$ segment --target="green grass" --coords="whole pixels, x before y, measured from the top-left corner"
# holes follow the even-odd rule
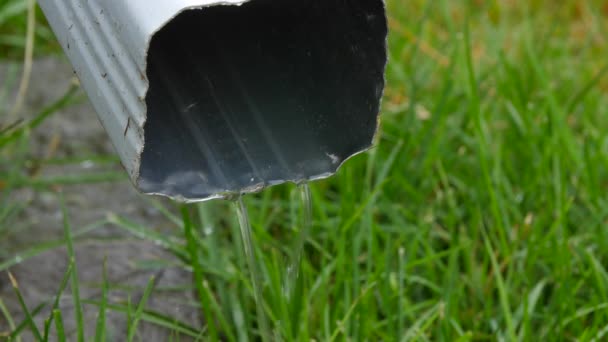
[[[189,208],[183,221],[177,208],[163,208],[175,235],[162,235],[125,217],[109,216],[109,221],[137,238],[154,242],[174,254],[180,265],[195,275],[190,291],[197,291],[200,311],[213,318],[193,327],[145,308],[146,299],[155,295],[152,281],[141,300],[130,302],[112,302],[112,284],[104,284],[103,297],[81,303],[124,314],[132,338],[137,341],[138,322],[144,321],[171,329],[178,336],[200,340],[253,340],[258,333],[256,308],[263,309],[273,328],[272,335],[288,341],[331,341],[360,340],[409,341],[562,340],[601,341],[608,337],[608,131],[608,48],[608,4],[604,1],[507,1],[393,0],[388,3],[391,22],[390,58],[381,132],[374,149],[349,161],[335,178],[311,184],[313,223],[304,249],[298,303],[285,299],[283,282],[303,210],[297,186],[280,186],[246,198],[264,285],[264,304],[257,308],[233,205],[225,202],[212,202]],[[10,139],[2,148],[0,164],[0,180],[4,181],[0,217],[0,234],[20,209],[19,204],[9,202],[6,192],[17,186],[32,186],[42,191],[55,181],[23,180],[21,168],[28,159],[26,122],[9,132],[0,133],[0,142]],[[26,329],[36,332],[31,323],[41,309],[25,307],[19,322],[0,303],[0,316],[11,322],[8,336],[16,337]],[[20,255],[33,256],[83,235],[67,226],[65,239],[41,247],[30,246]],[[52,312],[57,327],[61,326],[61,311]],[[23,46],[1,44],[0,52]],[[77,280],[75,261],[68,272]],[[61,185],[89,181],[75,178]],[[0,35],[8,32],[0,19]],[[0,262],[2,272],[12,264]]]
[[[0,60],[20,60],[23,54],[22,50],[27,46],[25,38],[27,30],[27,22],[28,0],[0,0]],[[56,40],[53,33],[48,26],[42,11],[38,8],[36,11],[36,22],[37,24],[35,37],[37,54],[40,55],[51,53],[57,53],[59,50],[59,45]]]

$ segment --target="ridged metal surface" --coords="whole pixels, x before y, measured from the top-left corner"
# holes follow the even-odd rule
[[[39,3],[82,85],[98,114],[100,120],[111,139],[133,183],[137,186],[139,174],[140,159],[144,146],[144,126],[146,118],[146,108],[145,97],[149,86],[146,74],[148,48],[153,35],[174,17],[184,10],[221,4],[236,5],[246,2],[242,0],[211,1],[205,0],[39,0]]]

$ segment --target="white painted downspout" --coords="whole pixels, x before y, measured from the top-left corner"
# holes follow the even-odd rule
[[[40,5],[97,113],[134,185],[142,192],[163,195],[186,201],[225,197],[237,193],[256,191],[266,186],[283,182],[320,178],[333,174],[342,163],[351,156],[370,147],[373,135],[369,135],[369,141],[351,143],[347,138],[331,139],[332,143],[320,142],[307,149],[326,148],[318,154],[326,159],[320,162],[311,158],[302,161],[302,165],[292,162],[286,167],[291,173],[282,174],[269,165],[267,171],[255,161],[248,161],[253,170],[233,170],[225,168],[239,163],[231,159],[208,162],[198,172],[189,163],[188,170],[200,174],[201,182],[207,182],[207,168],[216,169],[222,181],[210,181],[197,188],[191,179],[162,176],[159,181],[142,178],[142,156],[146,142],[146,120],[151,110],[147,104],[159,100],[149,99],[149,50],[154,36],[171,22],[182,13],[191,10],[205,12],[208,8],[220,6],[250,8],[267,6],[271,12],[275,5],[264,5],[288,0],[108,0],[39,0]],[[378,72],[383,74],[386,57],[385,45],[386,33],[384,27],[373,38],[379,51],[358,51],[356,45],[348,53],[354,55],[364,53],[370,56],[356,63],[370,62],[369,68],[377,71],[369,82],[369,95],[362,90],[350,92],[370,97],[366,104],[371,112],[365,118],[370,131],[376,129],[376,120],[370,120],[377,116],[384,80]],[[386,27],[383,0],[335,0],[336,6],[358,6],[359,2],[377,3],[380,10],[364,14],[372,26]],[[231,127],[233,136],[229,139],[242,140],[239,144],[243,157],[255,156],[254,147],[246,146],[248,137],[242,137]],[[278,141],[268,148],[283,148],[272,157],[280,161],[283,154],[290,157],[299,150],[287,151],[282,145],[294,145]],[[209,142],[199,140],[207,138],[195,132],[183,133],[193,136],[191,143],[216,144],[216,140]],[[330,145],[335,141],[353,147],[336,153]],[[231,66],[226,78],[234,77],[241,66]],[[242,92],[246,102],[259,103],[257,98],[249,99],[245,88]],[[336,74],[344,78],[344,88],[349,86],[348,74],[342,72]],[[265,115],[264,106],[258,111],[253,103],[250,108],[256,108],[255,115]],[[315,27],[314,19],[297,25]],[[148,168],[172,167],[169,162]],[[273,127],[273,122],[260,124],[262,128]],[[337,102],[346,104],[350,99],[336,98]],[[322,0],[309,0],[312,8]],[[328,108],[341,108],[339,104],[328,104]],[[295,95],[307,98],[302,89]],[[249,185],[240,178],[252,178]],[[265,131],[265,141],[273,141]],[[309,167],[309,163],[318,163],[320,167]],[[366,22],[357,19],[358,26]],[[229,95],[219,94],[221,100]],[[299,59],[294,68],[297,73]],[[193,100],[191,106],[195,106],[198,102]],[[242,121],[236,118],[236,126]],[[256,64],[246,67],[257,68]],[[295,112],[298,108],[287,110]],[[170,116],[177,113],[165,113]]]

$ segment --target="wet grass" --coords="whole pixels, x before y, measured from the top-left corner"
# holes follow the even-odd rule
[[[606,339],[608,328],[608,196],[608,107],[607,44],[608,4],[604,1],[455,1],[389,0],[391,26],[388,86],[384,102],[382,129],[376,148],[350,161],[335,178],[311,184],[313,223],[304,248],[297,302],[285,298],[283,285],[290,248],[303,211],[296,186],[282,186],[246,198],[263,280],[264,309],[276,338],[291,341],[322,341],[365,340],[404,341],[565,340],[598,341]],[[124,313],[130,337],[137,341],[137,324],[143,321],[169,328],[179,336],[200,340],[254,340],[258,334],[254,293],[241,243],[236,215],[230,203],[214,202],[190,208],[185,221],[170,207],[164,212],[175,227],[173,236],[161,235],[124,217],[110,216],[109,221],[140,239],[149,240],[172,252],[184,268],[194,271],[201,310],[212,318],[194,328],[145,308],[147,296],[135,303],[112,301],[108,284],[99,299],[81,303],[100,307],[100,330],[105,310]],[[0,165],[3,199],[0,209],[0,234],[20,206],[6,201],[6,193],[17,186],[33,186],[39,183],[22,178],[22,168],[27,159],[27,131],[2,146]],[[15,338],[28,328],[35,335],[42,332],[31,324],[41,307],[24,308],[17,321],[0,301],[0,319],[6,319],[11,330],[4,334]],[[66,226],[66,239],[25,249],[21,256],[32,256],[71,241],[73,227]],[[62,312],[52,310],[56,328],[50,333],[63,341]],[[0,143],[23,127],[24,123],[1,133]],[[77,283],[77,260],[73,260],[68,272]],[[12,266],[10,257],[0,267],[2,273]],[[143,293],[154,297],[153,280]],[[74,230],[73,237],[81,236],[87,227]]]

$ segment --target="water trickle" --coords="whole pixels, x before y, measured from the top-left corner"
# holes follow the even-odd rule
[[[259,270],[252,239],[252,230],[247,209],[241,195],[235,200],[235,204],[238,216],[242,240],[247,262],[249,268],[254,290],[254,295],[256,306],[259,329],[262,341],[265,342],[271,341],[271,332],[266,315],[264,310],[262,274]]]
[[[305,182],[298,186],[302,203],[303,210],[301,227],[297,233],[295,243],[287,269],[286,279],[283,287],[285,296],[291,300],[292,295],[299,277],[301,265],[303,250],[311,228],[312,220],[312,202],[309,184]]]

